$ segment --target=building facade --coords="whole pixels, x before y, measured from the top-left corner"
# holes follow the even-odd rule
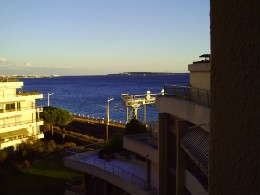
[[[200,194],[198,195],[208,194],[208,143],[210,127],[209,125],[210,99],[210,63],[209,59],[210,55],[203,55],[199,57],[205,57],[205,60],[199,61],[187,66],[190,73],[190,86],[166,85],[164,87],[164,95],[158,96],[156,99],[156,106],[159,111],[159,194]]]
[[[39,139],[44,137],[44,134],[40,132],[40,125],[43,125],[43,121],[39,118],[39,113],[42,112],[42,108],[36,107],[36,99],[42,99],[44,94],[38,94],[37,92],[25,93],[18,93],[17,90],[23,86],[23,82],[20,82],[14,79],[0,78],[0,149],[9,148],[16,149],[16,146],[22,142],[30,138]]]

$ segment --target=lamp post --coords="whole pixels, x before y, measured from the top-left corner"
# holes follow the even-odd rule
[[[113,98],[109,98],[107,99],[106,112],[106,142],[110,141],[109,140],[108,133],[109,119],[109,102],[115,99]]]
[[[48,101],[48,104],[47,104],[49,108],[50,104],[50,95],[53,95],[53,93],[49,93],[49,91],[47,95],[48,99],[47,97]]]

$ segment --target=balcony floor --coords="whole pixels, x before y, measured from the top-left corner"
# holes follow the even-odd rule
[[[131,162],[128,162],[115,159],[111,159],[110,161],[107,161],[103,159],[100,159],[97,154],[96,156],[93,156],[83,159],[80,160],[81,162],[95,166],[112,173],[116,175],[124,178],[127,176],[127,172],[144,180],[146,180],[146,172],[145,167],[142,167]],[[118,170],[118,171],[116,170],[117,168]],[[120,172],[119,170],[120,168]]]

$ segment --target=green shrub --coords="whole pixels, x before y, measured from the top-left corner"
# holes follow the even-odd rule
[[[53,153],[55,150],[57,146],[54,140],[49,140],[45,145],[45,152],[48,154]]]
[[[22,167],[25,168],[29,168],[31,164],[29,160],[24,160],[22,163]]]
[[[73,142],[67,142],[63,144],[63,148],[67,149],[70,148],[76,148],[76,144]]]
[[[7,151],[4,150],[0,150],[0,164],[4,162],[6,159],[8,155]]]

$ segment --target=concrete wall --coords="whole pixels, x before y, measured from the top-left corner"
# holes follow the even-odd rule
[[[195,87],[196,88],[209,90],[210,88],[210,72],[191,72],[190,75],[190,81],[191,87]]]
[[[191,86],[196,88],[209,90],[210,88],[210,72],[211,64],[209,63],[195,63],[197,64],[192,64],[188,65],[188,69],[190,72],[190,82]]]
[[[187,170],[185,170],[185,186],[188,191],[193,195],[207,195],[208,193],[193,175]]]
[[[136,135],[124,136],[123,141],[123,146],[124,148],[134,152],[144,157],[146,157],[152,161],[158,164],[159,162],[159,160],[158,149],[151,146],[146,143],[148,142],[138,140],[138,136],[140,136],[140,138],[142,138],[146,139],[147,137],[147,135],[145,134],[138,134],[140,135]],[[136,136],[136,140],[135,138]]]
[[[211,116],[210,121],[211,125],[209,155],[209,195],[228,194],[260,194],[260,129],[260,63],[260,47],[260,0],[243,1],[231,0],[227,1],[211,0],[211,62],[212,66],[211,73]]]
[[[158,176],[159,169],[159,165],[157,163],[151,162],[151,185],[156,188],[158,189],[159,187],[159,174]]]
[[[207,107],[203,106],[187,101],[169,96],[158,96],[156,99],[156,107],[159,111],[160,112],[169,113],[177,116],[197,125],[200,125],[205,123],[208,124],[209,122],[209,115],[210,109]],[[202,127],[207,131],[209,131],[209,126]]]

